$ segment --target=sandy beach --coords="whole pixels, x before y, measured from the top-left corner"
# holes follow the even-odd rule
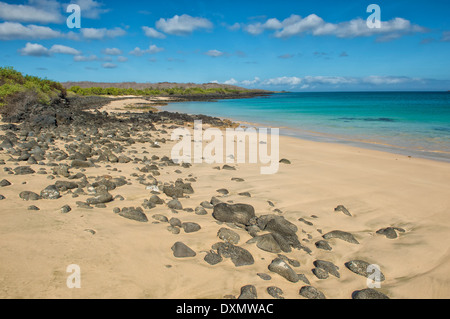
[[[450,164],[337,144],[321,143],[280,136],[280,158],[288,159],[290,164],[280,163],[278,174],[260,175],[260,164],[229,164],[237,170],[217,169],[218,164],[194,164],[190,167],[162,165],[160,160],[153,160],[160,174],[154,174],[160,185],[181,179],[191,182],[194,193],[178,198],[184,209],[170,209],[167,204],[172,199],[161,191],[158,196],[165,202],[145,211],[148,223],[127,219],[113,212],[113,208],[138,207],[151,197],[151,192],[140,176],[150,174],[138,170],[147,165],[140,161],[121,163],[95,162],[96,167],[77,168],[67,159],[55,163],[69,165],[70,176],[82,172],[90,184],[103,175],[105,180],[122,176],[128,183],[109,191],[115,200],[99,206],[83,208],[76,203],[92,197],[88,186],[77,196],[75,190],[62,190],[60,198],[25,201],[18,196],[23,191],[39,192],[58,181],[75,181],[54,173],[51,166],[18,162],[4,149],[0,151],[1,168],[0,180],[6,180],[11,184],[0,188],[1,199],[0,248],[0,298],[170,298],[217,299],[240,295],[241,286],[254,285],[259,299],[272,299],[266,288],[275,286],[281,289],[285,299],[303,299],[298,290],[304,286],[314,286],[328,298],[351,298],[353,292],[367,288],[366,278],[349,270],[344,264],[352,260],[363,260],[379,266],[386,279],[377,290],[390,298],[450,298],[450,292],[450,219],[448,212],[450,205]],[[204,201],[210,201],[213,196],[223,202],[248,204],[254,207],[256,217],[271,214],[283,217],[298,228],[297,235],[301,245],[310,249],[295,249],[281,254],[301,264],[290,263],[294,273],[305,275],[310,285],[301,280],[292,282],[267,268],[279,254],[260,249],[250,241],[253,237],[242,226],[219,222],[212,215],[214,208],[206,208],[207,215],[198,215],[193,211]],[[254,259],[254,264],[236,267],[228,257],[212,266],[203,259],[214,244],[222,241],[217,235],[220,228],[228,228],[241,237],[236,245],[248,251]],[[132,159],[169,156],[175,141],[170,141],[171,126],[158,124],[155,131],[151,131],[152,139],[167,139],[155,148],[134,136],[136,144],[122,143],[122,154]],[[328,232],[341,230],[352,234],[359,244],[350,243],[337,238],[326,239],[332,250],[319,249],[316,245]],[[321,280],[312,272],[316,260],[328,261],[338,267],[339,278],[332,274]],[[69,289],[66,284],[68,276],[67,267],[73,264],[79,265],[81,272],[81,289]],[[189,233],[181,226],[177,235],[167,229],[171,218],[200,225],[202,229]],[[176,242],[183,242],[197,254],[193,257],[176,258],[171,249]],[[398,227],[397,238],[391,239],[375,232],[386,227]],[[52,147],[67,150],[64,145],[78,142],[67,137],[55,141]],[[35,173],[24,175],[11,174],[18,165],[31,167]],[[352,216],[334,210],[338,205],[344,205]],[[64,215],[60,208],[68,204],[72,210]],[[30,205],[36,205],[40,210],[27,210]],[[257,274],[267,274],[272,279],[266,280]],[[220,188],[228,190],[228,195],[217,192]],[[250,197],[238,195],[247,191]],[[231,178],[242,178],[241,183]],[[47,173],[37,174],[42,169]]]

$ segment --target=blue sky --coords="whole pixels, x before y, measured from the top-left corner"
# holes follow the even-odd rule
[[[0,65],[14,67],[22,72],[60,81],[134,82],[188,82],[203,83],[214,82],[274,90],[307,91],[405,90],[450,90],[450,4],[448,0],[409,1],[399,0],[379,1],[345,0],[291,1],[180,0],[176,1],[36,0],[0,1]],[[65,12],[68,3],[77,4],[81,7],[81,29],[69,29],[65,21],[70,14]],[[381,28],[370,29],[367,25],[367,6],[373,3],[381,8]]]

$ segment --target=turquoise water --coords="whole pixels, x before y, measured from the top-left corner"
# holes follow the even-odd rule
[[[249,99],[225,100],[214,102],[187,102],[170,104],[164,109],[192,114],[203,114],[280,128],[282,134],[321,141],[336,142],[384,150],[402,154],[450,161],[450,93],[444,92],[342,92],[338,93],[280,93],[269,96]]]

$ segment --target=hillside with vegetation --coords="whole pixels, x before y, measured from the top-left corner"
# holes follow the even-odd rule
[[[11,67],[0,67],[0,106],[2,110],[8,107],[12,107],[16,104],[27,102],[28,103],[35,103],[47,105],[51,104],[55,100],[66,96],[66,89],[59,83],[46,79],[42,79],[36,76],[24,75]]]
[[[97,95],[116,96],[132,95],[141,96],[162,96],[185,97],[203,97],[208,96],[216,98],[219,97],[227,98],[231,97],[234,98],[243,97],[251,95],[265,94],[269,93],[268,91],[247,89],[230,85],[224,85],[213,83],[204,84],[182,83],[137,83],[133,82],[113,83],[79,82],[67,82],[62,84],[68,91],[78,95],[87,96]]]

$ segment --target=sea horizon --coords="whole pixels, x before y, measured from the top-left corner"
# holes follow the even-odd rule
[[[229,119],[247,126],[264,126],[280,128],[281,135],[322,142],[337,143],[389,152],[407,156],[418,157],[441,161],[450,162],[450,101],[450,95],[444,91],[349,91],[329,92],[277,92],[267,96],[244,99],[231,99],[218,100],[214,103],[197,101],[169,103],[163,110],[184,112],[191,114],[201,114]],[[378,103],[370,98],[383,97],[384,101]],[[369,98],[369,105],[362,105],[364,98]],[[337,98],[337,101],[329,101]]]

